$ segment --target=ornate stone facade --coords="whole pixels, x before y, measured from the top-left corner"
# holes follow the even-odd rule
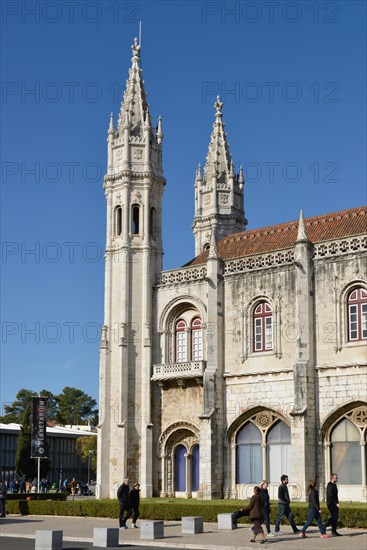
[[[280,474],[288,473],[294,497],[305,501],[308,480],[317,478],[323,488],[333,470],[338,470],[341,499],[363,500],[366,496],[367,292],[366,253],[366,208],[357,208],[305,219],[301,211],[300,220],[247,232],[243,208],[243,173],[235,174],[222,119],[222,104],[219,97],[215,104],[215,119],[205,169],[198,168],[195,180],[196,207],[194,225],[196,259],[176,270],[162,271],[161,200],[165,182],[162,170],[162,122],[153,130],[140,69],[140,46],[134,43],[131,69],[116,128],[111,117],[108,135],[108,169],[105,181],[107,205],[107,229],[104,327],[101,340],[99,453],[98,468],[99,497],[113,497],[124,475],[140,480],[143,496],[243,497],[251,493],[253,484],[270,477],[270,496],[275,496]]]

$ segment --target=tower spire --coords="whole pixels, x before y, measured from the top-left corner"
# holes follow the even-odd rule
[[[195,179],[195,202],[196,206],[193,227],[195,239],[195,253],[200,254],[210,243],[211,238],[217,241],[223,236],[244,230],[247,222],[244,216],[243,205],[243,170],[236,174],[230,151],[222,113],[223,103],[218,95],[214,104],[215,117],[203,173],[197,171]]]
[[[132,51],[132,57],[131,59],[132,65],[130,69],[120,110],[117,126],[118,131],[120,131],[126,119],[126,112],[128,109],[131,126],[131,135],[135,137],[143,137],[146,114],[148,112],[148,120],[150,121],[149,105],[147,101],[147,93],[145,92],[144,83],[142,76],[142,70],[140,66],[141,62],[141,45],[136,37],[131,47]]]

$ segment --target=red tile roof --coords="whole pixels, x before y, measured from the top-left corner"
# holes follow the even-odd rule
[[[264,253],[293,247],[297,239],[298,227],[298,221],[294,221],[233,234],[223,238],[217,242],[218,256],[225,260],[256,254]],[[359,207],[304,219],[307,238],[314,243],[364,234],[367,230],[367,207]],[[185,266],[202,264],[206,262],[208,255],[207,250],[189,262]]]

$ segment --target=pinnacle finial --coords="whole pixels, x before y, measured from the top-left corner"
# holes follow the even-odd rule
[[[112,111],[110,114],[110,119],[108,131],[109,133],[113,133],[114,131],[114,116]]]
[[[159,114],[158,121],[157,131],[156,133],[157,139],[157,143],[159,144],[161,143],[163,138],[162,125],[162,118]]]
[[[305,227],[304,220],[303,210],[301,209],[300,213],[298,230],[297,239],[297,241],[301,241],[308,240],[307,238],[306,231]]]
[[[223,102],[221,102],[220,97],[218,94],[215,104],[214,102],[214,107],[216,111],[216,115],[221,115],[221,111],[223,106]]]
[[[217,258],[218,256],[218,252],[215,237],[215,232],[214,228],[211,229],[210,244],[209,249],[209,253],[208,257],[211,258]]]
[[[140,60],[140,54],[141,46],[139,45],[139,41],[137,37],[134,38],[134,43],[131,47],[133,53],[133,57],[132,59],[133,61],[137,61]]]
[[[244,184],[244,180],[243,169],[242,165],[240,166],[239,177],[238,181],[240,189],[242,189],[242,188]]]

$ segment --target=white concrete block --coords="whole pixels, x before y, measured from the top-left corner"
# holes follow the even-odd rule
[[[182,533],[193,534],[203,533],[203,517],[199,516],[192,516],[190,517],[182,517]]]
[[[232,520],[232,514],[228,513],[223,513],[217,515],[218,530],[231,530],[234,528]]]
[[[160,520],[146,520],[140,522],[140,540],[152,540],[162,538],[164,538],[164,522]]]
[[[63,538],[63,531],[61,530],[58,531],[54,530],[36,530],[35,546],[35,550],[62,550]]]
[[[118,546],[119,542],[119,528],[94,528],[93,535],[93,546],[100,547],[114,547]]]

